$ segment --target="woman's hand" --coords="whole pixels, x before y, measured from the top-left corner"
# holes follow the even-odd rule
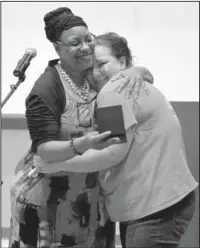
[[[109,131],[99,134],[99,132],[95,131],[94,132],[90,132],[88,133],[84,136],[74,140],[74,147],[81,153],[83,153],[89,149],[101,150],[111,145],[120,143],[121,142],[119,138],[115,137],[113,138],[109,138],[109,137],[111,134],[111,132]]]
[[[146,81],[152,84],[153,84],[153,77],[152,75],[146,68],[142,67],[133,67],[133,66],[122,71],[112,78],[111,81],[115,81],[120,80],[121,82],[118,88],[118,93],[121,93],[124,89],[126,92],[126,97],[128,98],[133,97],[137,99],[139,95],[140,91],[140,89],[144,81]]]

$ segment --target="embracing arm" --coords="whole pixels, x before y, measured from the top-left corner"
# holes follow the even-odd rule
[[[72,158],[76,155],[73,151],[70,146],[70,142],[68,141],[50,141],[43,143],[38,146],[37,153],[42,158],[49,162],[56,162],[68,160]]]
[[[59,131],[60,131],[58,123],[55,118],[52,112],[45,104],[37,95],[32,95],[34,96],[30,97],[26,103],[26,115],[29,132],[33,143],[34,152],[36,153],[44,159],[50,162],[59,161],[64,161],[70,159],[75,156],[72,149],[71,150],[69,141],[58,141],[59,137]]]
[[[148,81],[146,82],[153,84],[154,82],[154,78],[152,74],[151,73],[147,68],[138,66],[134,66],[135,69],[139,71],[140,74],[141,72],[141,75],[144,81]]]
[[[40,159],[39,157],[35,157],[35,165],[38,169],[40,172],[48,174],[49,173],[54,173],[58,171],[64,171],[84,173],[85,172],[94,172],[104,170],[111,167],[116,165],[121,162],[125,158],[129,151],[131,145],[133,141],[133,127],[132,127],[127,130],[126,135],[127,133],[127,143],[118,144],[112,145],[104,149],[100,150],[88,149],[83,155],[79,156],[77,156],[69,160],[64,162],[54,163],[52,164]]]
[[[37,154],[43,159],[48,162],[54,162],[54,165],[56,171],[60,171],[59,167],[55,164],[55,162],[67,161],[73,158],[76,158],[80,156],[79,154],[77,157],[77,152],[83,155],[91,148],[97,146],[98,148],[98,143],[103,144],[101,145],[105,147],[109,145],[109,141],[108,143],[102,141],[110,136],[110,132],[105,132],[100,134],[97,132],[90,132],[85,135],[81,137],[76,138],[73,142],[73,147],[74,145],[75,149],[71,146],[71,140],[69,141],[51,141],[43,143],[42,144],[38,146]],[[110,144],[117,144],[119,143],[118,139],[113,138],[109,138]]]
[[[58,124],[52,112],[38,96],[33,96],[27,103],[26,117],[29,131],[33,144],[34,152],[38,155],[44,160],[50,163],[53,162],[59,162],[69,160],[77,155],[72,148],[70,144],[70,135],[66,141],[59,140],[60,133],[60,129]],[[92,147],[95,142],[97,144],[109,136],[111,132],[105,132],[99,135],[98,132],[90,132],[84,136],[74,139],[74,145],[79,152],[83,153]],[[60,170],[54,164],[54,171],[56,172]],[[110,139],[111,143],[120,143],[112,139]]]
[[[56,163],[56,168],[59,168],[59,171],[84,172],[89,172],[100,171],[108,168],[114,166],[123,161],[128,153],[132,144],[134,137],[134,126],[137,122],[136,120],[130,103],[128,104],[123,103],[131,100],[125,98],[121,95],[114,92],[109,92],[108,94],[104,94],[98,106],[122,105],[124,117],[126,133],[127,137],[127,143],[123,143],[112,145],[102,150],[98,150],[90,149],[80,156],[77,156],[70,160],[60,163]],[[49,163],[44,161],[40,161],[40,158],[36,158],[35,164],[39,171],[45,173],[53,173],[54,171],[53,165]],[[40,164],[42,164],[42,168],[39,168]]]

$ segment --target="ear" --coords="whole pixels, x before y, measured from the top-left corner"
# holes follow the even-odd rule
[[[126,60],[125,56],[121,56],[119,59],[119,60],[121,64],[121,68],[123,71],[126,67]]]

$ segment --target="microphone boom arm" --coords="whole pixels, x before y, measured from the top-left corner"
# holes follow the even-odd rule
[[[8,100],[18,87],[25,79],[26,78],[25,73],[26,70],[30,64],[31,59],[35,57],[37,53],[36,49],[34,48],[27,48],[24,55],[19,61],[16,68],[15,69],[13,73],[15,77],[18,77],[18,80],[16,84],[14,85],[15,84],[10,85],[11,90],[5,98],[1,104],[1,108],[3,107]]]
[[[15,85],[13,84],[10,85],[11,90],[10,91],[2,102],[1,104],[1,108],[3,107],[8,100],[18,87],[25,79],[26,78],[25,74],[21,74],[23,75],[19,76],[17,83]]]

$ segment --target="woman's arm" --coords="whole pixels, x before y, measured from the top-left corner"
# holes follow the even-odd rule
[[[111,92],[105,93],[101,94],[100,92],[97,101],[98,106],[101,107],[110,106],[121,105],[123,110],[124,120],[127,138],[127,143],[123,143],[111,146],[99,151],[97,150],[91,149],[85,152],[82,156],[78,156],[70,160],[66,161],[62,163],[56,163],[56,167],[59,168],[59,171],[84,172],[91,172],[103,170],[111,167],[116,165],[124,159],[128,153],[133,141],[134,133],[134,127],[137,122],[135,116],[133,112],[131,100],[124,98],[124,96],[115,92]],[[38,170],[44,173],[54,173],[53,165],[47,163],[49,162],[42,161],[38,157],[35,162],[35,164],[38,168]],[[42,164],[42,168],[40,168],[40,164]]]
[[[135,87],[139,88],[138,93],[139,95],[140,89],[144,81],[148,81],[147,82],[152,84],[154,83],[154,79],[152,74],[151,73],[147,68],[143,67],[136,66],[132,66],[128,68],[124,70],[123,70],[111,79],[111,82],[116,81],[120,82],[119,83],[119,86],[117,90],[119,94],[120,93],[123,93],[124,90],[126,92],[126,96],[127,98],[131,98],[134,94],[135,96]]]
[[[33,142],[33,152],[38,154],[44,159],[50,162],[57,161],[64,161],[70,159],[75,156],[73,151],[69,145],[69,141],[58,141],[59,137],[59,131],[60,133],[59,125],[54,115],[50,109],[46,105],[44,101],[37,95],[33,95],[27,100],[26,105],[26,115],[29,132],[31,138]]]
[[[35,165],[38,171],[46,174],[53,173],[60,171],[77,172],[81,173],[88,172],[94,172],[104,170],[116,165],[123,161],[128,153],[130,148],[133,141],[133,127],[131,127],[126,131],[127,139],[127,143],[118,144],[112,145],[102,150],[98,150],[90,149],[83,154],[84,155],[74,157],[74,158],[64,162],[54,163],[49,163],[45,161],[38,157],[35,157]]]
[[[60,131],[59,126],[52,112],[38,96],[33,96],[27,103],[26,117],[29,131],[35,150],[34,152],[38,154],[41,158],[49,162],[56,162],[69,160],[77,155],[72,148],[69,141],[59,141],[59,133]],[[87,150],[93,147],[111,134],[109,132],[101,134],[99,134],[96,132],[91,132],[84,136],[76,139],[75,144],[77,151],[83,153]]]
[[[103,146],[101,147],[106,147],[110,144],[116,144],[120,142],[118,139],[114,138],[110,138],[108,142],[104,141],[105,139],[109,137],[111,133],[109,131],[100,134],[97,132],[90,132],[83,136],[75,139],[73,143],[74,149],[72,146],[71,140],[69,141],[51,141],[43,143],[42,144],[38,146],[37,153],[40,157],[46,161],[51,162],[59,162],[72,159],[74,157],[80,154],[77,153],[83,154],[88,150],[92,148],[98,149],[98,147]]]
[[[56,162],[68,160],[72,158],[76,155],[70,146],[70,141],[48,141],[50,142],[46,142],[39,145],[37,149],[37,153],[40,157],[49,162]]]

